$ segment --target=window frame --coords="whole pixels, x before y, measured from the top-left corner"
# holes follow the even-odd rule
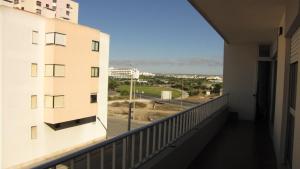
[[[38,75],[38,64],[36,63],[31,63],[31,77],[37,77]],[[36,72],[33,72],[33,66],[35,66],[35,68]]]
[[[38,103],[38,96],[36,95],[31,95],[31,109],[37,109],[38,105],[37,107]],[[33,99],[34,97],[36,101],[35,106],[33,106]]]
[[[36,9],[36,14],[42,15],[40,14],[42,14],[42,10],[40,9]]]
[[[34,42],[34,33],[38,34],[36,36],[40,35],[39,34],[39,31],[33,30],[32,33],[32,44],[37,45],[40,43],[36,42]],[[38,42],[38,37],[37,36],[37,40]]]
[[[64,103],[66,102],[63,102],[63,107],[62,105],[62,107],[56,107],[55,104],[55,98],[58,97],[63,97],[63,101],[64,101],[65,99],[65,95],[45,95],[45,97],[51,97],[52,99],[52,103],[51,107],[47,107],[45,103],[45,106],[43,107],[50,109],[65,108],[65,104]]]
[[[90,96],[90,102],[91,104],[95,104],[98,103],[98,93],[94,92],[96,93],[91,93]],[[96,98],[93,98],[93,96],[96,96]],[[92,100],[96,99],[95,100],[95,101]]]
[[[54,41],[53,43],[46,43],[46,46],[54,45],[57,46],[61,46],[65,47],[66,45],[67,44],[62,45],[64,44],[56,44],[56,34],[58,34],[62,35],[67,36],[67,34],[56,32],[47,32],[45,36],[47,36],[47,34],[53,34],[54,36],[53,42]],[[65,42],[66,44],[66,39]]]
[[[42,2],[40,1],[36,1],[36,6],[42,7],[40,6],[42,6]]]
[[[65,77],[65,68],[66,66],[63,64],[45,64],[45,70],[44,74],[45,72],[45,77]],[[55,68],[55,66],[63,66],[64,68],[64,75],[62,76],[60,76],[56,75]],[[52,66],[52,75],[51,76],[47,76],[46,73],[46,66]]]
[[[38,128],[35,124],[35,126],[31,126],[31,140],[37,140],[38,136]]]
[[[91,77],[94,78],[99,78],[100,72],[100,68],[98,67],[91,67]],[[95,75],[94,76],[95,71],[92,70],[96,70],[95,69],[97,70],[97,74]]]
[[[100,48],[100,41],[92,40],[92,51],[95,52],[99,52]],[[97,44],[97,48],[95,50],[95,44]]]

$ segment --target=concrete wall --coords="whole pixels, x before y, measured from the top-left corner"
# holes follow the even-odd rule
[[[100,57],[107,53],[96,52],[92,51],[92,40],[100,41],[100,31],[83,26],[55,19],[51,20],[47,24],[46,32],[57,32],[65,34],[66,42],[66,46],[51,45],[45,47],[45,64],[61,64],[65,65],[65,77],[45,77],[45,95],[64,95],[64,108],[45,109],[45,121],[49,123],[54,124],[89,117],[97,115],[97,105],[102,102],[94,103],[90,103],[90,93],[98,93],[99,89],[99,85],[106,85],[107,80],[99,81],[100,78],[91,78],[91,67],[99,67],[100,62]],[[108,64],[105,59],[104,63]],[[106,98],[106,96],[100,96]]]
[[[1,110],[3,126],[1,133],[2,133],[3,149],[3,164],[2,168],[4,168],[24,160],[29,160],[38,150],[34,145],[42,145],[36,140],[31,140],[31,126],[36,126],[43,116],[43,89],[42,70],[44,50],[43,40],[45,27],[45,20],[42,18],[28,13],[14,12],[17,11],[9,8],[0,7],[0,12],[2,15],[2,20],[1,25],[3,34],[1,41],[6,43],[2,44],[2,62],[1,67],[3,71],[1,78],[4,91],[3,89],[2,97],[5,98],[2,102],[2,112]],[[31,63],[38,63],[38,77],[31,77]],[[37,95],[38,99],[38,104],[37,109],[32,110],[30,106],[31,104],[31,95]],[[39,31],[39,45],[32,44],[32,31]],[[38,136],[41,137],[41,128],[38,128]]]
[[[256,81],[257,73],[258,45],[246,44],[237,45],[233,44],[225,44],[224,49],[224,92],[230,94],[229,105],[231,111],[238,112],[240,119],[247,120],[254,120],[255,114],[255,108],[256,100],[254,96],[253,96],[256,92],[256,87],[257,79]]]
[[[108,72],[109,58],[110,40],[110,36],[107,34],[101,32],[100,35],[100,56],[99,63],[100,71],[100,75],[98,83],[99,87],[98,100],[99,100],[98,107],[98,116],[107,129],[107,122],[108,102]]]
[[[289,53],[288,55],[289,50],[287,50],[288,41],[283,34],[282,36],[278,36],[277,60],[277,79],[276,90],[275,107],[274,122],[273,137],[273,141],[278,163],[281,164],[284,162],[285,136],[286,132],[285,131],[286,120],[287,100],[286,98],[288,93],[288,88],[287,84],[289,76],[288,75],[288,59]],[[285,16],[283,16],[280,24],[283,28],[285,32],[286,29],[285,24]]]

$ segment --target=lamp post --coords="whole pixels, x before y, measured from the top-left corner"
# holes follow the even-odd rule
[[[183,78],[181,82],[182,82],[181,86],[182,84],[181,89],[181,109],[183,109]]]
[[[133,73],[131,69],[131,73],[130,88],[130,92],[129,101],[129,105],[128,120],[128,131],[132,130],[131,129],[131,121],[132,107],[132,97],[133,83]]]

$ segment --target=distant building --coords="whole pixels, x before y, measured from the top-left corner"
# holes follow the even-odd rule
[[[218,83],[222,83],[223,82],[223,78],[219,76],[210,76],[206,78],[207,80],[213,82]]]
[[[110,69],[109,67],[109,77],[120,79],[131,79],[131,75],[133,79],[139,79],[140,73],[138,69],[134,68],[115,68],[111,67]]]
[[[141,72],[140,75],[149,77],[153,77],[157,75],[154,74],[149,72]]]
[[[49,18],[55,18],[74,23],[78,24],[78,17],[79,5],[76,1],[70,0],[37,0],[39,1],[31,0],[13,0],[15,1],[9,0],[0,0],[0,5],[6,6],[25,11],[39,15]]]
[[[161,100],[172,100],[172,91],[161,91]]]

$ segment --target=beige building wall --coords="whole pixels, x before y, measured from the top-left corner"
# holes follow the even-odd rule
[[[240,113],[239,114],[240,119],[245,120],[254,120],[255,114],[255,108],[256,100],[254,96],[253,96],[256,92],[256,85],[258,49],[258,45],[252,44],[226,44],[225,42],[224,49],[224,92],[230,94],[229,104],[231,111]]]
[[[65,46],[53,45],[49,45],[45,47],[45,64],[60,64],[65,65],[65,77],[45,77],[45,95],[64,95],[64,108],[45,109],[45,122],[53,124],[89,117],[96,116],[98,108],[97,107],[97,103],[90,103],[90,93],[98,93],[99,90],[98,83],[102,84],[106,81],[99,82],[99,78],[95,78],[91,77],[91,67],[99,67],[101,53],[92,51],[92,40],[100,41],[100,31],[83,26],[66,22],[59,20],[51,19],[47,24],[46,32],[56,32],[65,34],[66,44]]]

